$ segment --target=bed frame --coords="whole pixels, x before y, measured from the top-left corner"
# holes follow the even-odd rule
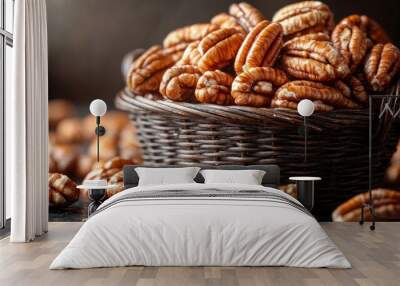
[[[254,170],[262,170],[266,172],[266,173],[262,181],[262,186],[273,187],[277,187],[280,183],[280,170],[279,166],[275,165],[248,165],[250,166],[230,165],[210,166],[204,165],[196,165],[202,169],[211,169],[234,170],[246,170],[250,169]],[[124,189],[135,187],[138,185],[139,178],[135,170],[136,167],[140,167],[137,165],[128,165],[123,168]],[[190,167],[188,166],[173,166],[156,166],[152,167],[144,166],[150,168],[163,168],[161,167],[169,168]],[[200,173],[194,179],[198,183],[203,183],[204,179]]]

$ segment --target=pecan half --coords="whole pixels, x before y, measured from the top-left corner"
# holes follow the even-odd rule
[[[111,159],[102,164],[95,165],[93,169],[86,175],[85,180],[102,179],[109,180],[113,175],[122,170],[122,168],[126,165],[132,165],[136,163],[132,160],[128,159],[123,159],[119,157],[115,157]]]
[[[385,90],[393,79],[400,69],[400,52],[398,48],[390,43],[385,44],[376,44],[371,50],[366,60],[364,68],[364,72],[366,76],[369,83],[374,91],[381,91]]]
[[[282,50],[283,54],[281,58],[281,66],[287,73],[296,78],[318,81],[329,81],[341,78],[345,78],[351,72],[344,59],[329,41],[324,41],[305,39],[302,37],[298,37],[285,44]]]
[[[298,102],[286,100],[275,98],[274,97],[271,103],[271,107],[276,108],[285,108],[290,109],[297,110],[297,108]],[[316,101],[313,101],[315,111],[320,112],[328,112],[333,110],[334,108],[333,106],[326,104],[323,102],[319,100],[314,100]]]
[[[332,40],[336,48],[341,54],[352,71],[355,71],[360,64],[363,60],[367,52],[368,48],[368,40],[365,33],[358,26],[342,23],[336,26],[332,34]]]
[[[288,5],[277,11],[273,17],[273,22],[278,22],[282,25],[285,37],[289,39],[296,36],[312,33],[323,32],[329,34],[332,30],[334,25],[333,18],[333,14],[328,6],[318,1],[304,1]]]
[[[231,105],[234,101],[231,95],[231,87],[233,80],[233,76],[218,70],[213,71],[206,71],[198,80],[195,92],[196,99],[200,102],[205,103],[213,103],[221,105]]]
[[[249,4],[245,2],[241,2],[241,3],[231,5],[229,11],[230,15],[231,15],[236,18],[237,22],[248,32],[253,28],[260,22],[264,20],[265,20],[265,18],[261,12],[256,8]]]
[[[76,183],[69,178],[65,175],[57,173],[49,173],[48,179],[49,195],[49,201],[52,205],[57,206],[67,206],[73,203],[78,200],[80,195],[80,191],[77,187]]]
[[[357,26],[365,33],[367,38],[371,40],[375,44],[380,43],[384,44],[390,42],[391,42],[390,38],[385,31],[376,21],[369,17],[364,15],[350,15],[340,21],[339,25],[343,23],[352,26]]]
[[[211,23],[221,28],[233,28],[237,30],[241,33],[245,34],[247,33],[245,29],[240,25],[235,17],[226,13],[222,13],[218,14],[211,19]]]
[[[196,87],[198,79],[201,75],[200,71],[197,67],[189,65],[184,65],[182,66],[176,66],[172,67],[166,71],[162,79],[160,86],[160,93],[165,97],[175,101],[194,101],[194,91]]]
[[[385,219],[398,219],[400,216],[400,192],[392,190],[380,188],[372,190],[372,196],[373,204],[375,208],[376,216],[378,220]],[[364,204],[369,202],[369,192],[364,192],[366,193],[359,194],[350,199],[339,206],[333,211],[332,216],[333,221],[359,221],[361,214],[361,206]],[[367,209],[365,215],[365,220],[371,220],[371,214]]]
[[[116,185],[117,185],[117,187],[109,189],[106,190],[107,198],[109,198],[114,195],[124,190],[123,173],[123,171],[121,170],[111,176],[109,180],[109,184]]]
[[[231,93],[236,105],[245,105],[258,107],[261,106],[267,106],[270,104],[271,100],[274,95],[276,88],[284,84],[288,81],[286,74],[282,71],[268,67],[253,67],[255,68],[250,68],[237,76],[232,83],[232,89]]]
[[[127,85],[130,90],[135,93],[140,94],[144,94],[152,92],[158,91],[162,76],[166,69],[170,67],[175,63],[174,58],[170,53],[165,53],[160,46],[153,46],[144,53],[132,64],[128,73],[127,80]]]
[[[200,40],[210,33],[218,29],[217,25],[206,23],[201,23],[199,24],[195,24],[177,29],[169,33],[166,37],[163,42],[163,46],[167,48],[179,44],[184,43],[188,44],[194,41]]]
[[[330,41],[330,37],[328,34],[320,32],[316,32],[318,33],[311,33],[295,37],[292,39],[285,42],[283,46],[285,46],[284,47],[289,45],[293,42],[302,41],[316,40],[319,41]]]
[[[363,105],[367,104],[368,102],[368,94],[366,89],[364,85],[361,80],[359,80],[356,76],[352,76],[343,80],[339,80],[334,83],[334,87],[338,89],[343,95]]]
[[[297,103],[304,99],[308,99],[315,102],[315,107],[317,111],[328,111],[334,108],[359,108],[359,105],[350,99],[343,96],[340,91],[332,87],[324,85],[325,84],[309,81],[302,80],[300,81],[295,81],[289,82],[280,87],[276,92],[274,98],[272,105],[274,107],[278,107],[297,108]],[[289,102],[293,102],[290,105]]]
[[[222,68],[230,64],[235,57],[238,50],[240,46],[243,41],[243,35],[234,28],[224,28],[211,33],[202,40],[201,41],[198,47],[201,57],[198,62],[198,66],[201,71],[204,72],[208,70],[213,70],[217,69]]]
[[[201,56],[199,51],[198,48],[200,41],[195,41],[187,46],[183,53],[182,57],[181,58],[176,64],[177,65],[197,65],[199,60]]]
[[[237,74],[241,73],[245,69],[254,67],[271,66],[275,63],[281,49],[283,42],[283,34],[281,25],[277,23],[273,23],[269,24],[268,21],[262,21],[247,35],[240,48],[236,56],[234,67]]]

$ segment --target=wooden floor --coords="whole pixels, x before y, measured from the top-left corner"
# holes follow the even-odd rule
[[[375,232],[370,232],[367,225],[363,226],[353,223],[322,223],[323,227],[344,253],[352,264],[353,268],[348,270],[328,269],[312,269],[277,267],[138,267],[110,268],[79,270],[48,270],[48,266],[81,226],[81,223],[63,223],[50,223],[49,233],[43,237],[29,244],[10,244],[7,237],[0,241],[0,286],[30,285],[74,286],[101,285],[133,285],[142,286],[165,285],[169,286],[190,285],[220,285],[233,286],[237,285],[250,286],[273,285],[363,285],[367,286],[374,285],[400,285],[400,223],[379,223]]]

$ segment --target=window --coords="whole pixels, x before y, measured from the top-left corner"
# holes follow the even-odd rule
[[[5,190],[4,183],[4,157],[5,153],[4,146],[4,129],[5,125],[4,118],[4,111],[5,99],[11,91],[11,70],[13,62],[12,54],[13,40],[14,5],[14,0],[0,0],[0,64],[1,62],[0,71],[0,228],[4,228],[6,219],[10,218],[10,194]]]

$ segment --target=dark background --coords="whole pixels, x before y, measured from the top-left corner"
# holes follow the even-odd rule
[[[170,1],[152,0],[47,0],[48,24],[49,58],[49,98],[63,98],[72,100],[77,103],[86,103],[95,98],[101,98],[111,102],[118,90],[122,88],[124,84],[120,70],[120,63],[123,56],[132,49],[160,43],[168,32],[178,27],[198,22],[206,22],[217,13],[228,10],[229,5],[236,1],[218,0],[174,0]],[[352,1],[325,1],[331,8],[335,14],[336,21],[350,14],[356,13],[370,16],[378,21],[388,32],[397,46],[400,41],[400,5],[398,0]],[[272,0],[247,1],[260,9],[269,20],[280,7],[295,1]]]

